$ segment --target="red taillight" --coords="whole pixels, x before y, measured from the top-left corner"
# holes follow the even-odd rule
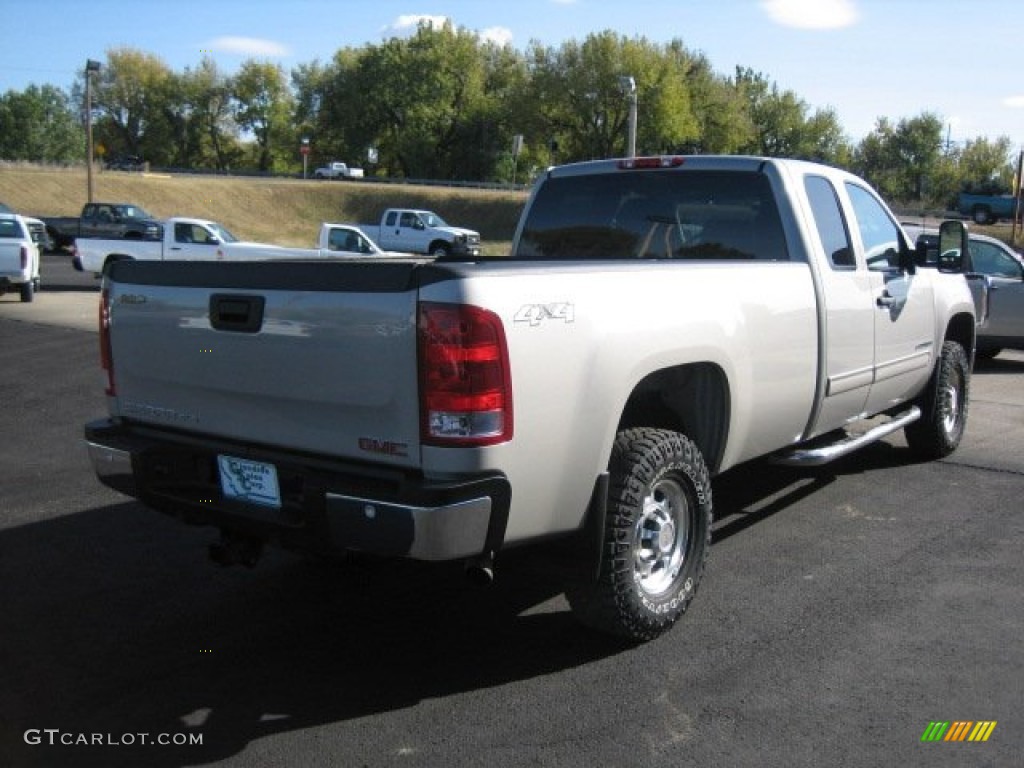
[[[24,245],[20,247],[20,267],[22,271],[28,269],[29,263],[29,257],[28,248]]]
[[[623,159],[618,162],[618,168],[622,170],[644,169],[671,168],[678,167],[684,164],[685,158],[680,156],[656,156],[652,157],[640,157]]]
[[[500,317],[488,310],[468,305],[433,303],[420,303],[418,319],[418,351],[419,357],[422,443],[430,445],[489,445],[510,440],[513,434],[512,388],[506,337]]]
[[[110,319],[109,294],[107,289],[102,289],[99,306],[99,334],[101,365],[107,376],[108,383],[105,390],[106,394],[112,396],[116,394],[112,358],[110,335]]]

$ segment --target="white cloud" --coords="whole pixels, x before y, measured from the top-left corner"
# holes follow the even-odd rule
[[[504,46],[512,43],[513,37],[512,31],[504,27],[496,26],[483,29],[478,34],[481,40],[494,43],[499,46]]]
[[[402,33],[415,30],[422,22],[432,27],[443,27],[445,23],[451,21],[447,16],[439,15],[427,15],[408,14],[401,15],[391,24],[383,28],[382,32]]]
[[[761,5],[775,23],[785,26],[806,29],[831,29],[847,27],[857,23],[859,14],[852,0],[762,0]]]
[[[1002,104],[1007,107],[1014,108],[1024,108],[1024,95],[1020,95],[1016,96],[1010,96],[1003,99]]]
[[[284,45],[274,41],[256,38],[229,36],[223,36],[215,39],[208,44],[210,49],[222,52],[261,57],[285,57],[290,55],[290,50]]]

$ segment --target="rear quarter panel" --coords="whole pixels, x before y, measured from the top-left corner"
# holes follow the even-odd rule
[[[101,272],[107,259],[112,256],[141,260],[154,261],[163,259],[164,249],[163,241],[155,241],[113,239],[84,238],[76,240],[76,246],[84,271],[91,272]]]
[[[474,450],[422,447],[424,472],[441,475],[498,468],[509,476],[514,494],[506,541],[515,542],[580,527],[597,476],[605,470],[623,409],[634,387],[650,373],[691,362],[718,365],[729,381],[731,418],[722,469],[798,440],[810,412],[815,390],[817,355],[816,307],[809,267],[801,263],[719,264],[646,263],[605,265],[505,266],[495,263],[475,265],[471,277],[423,288],[420,298],[432,301],[461,301],[489,308],[500,315],[508,338],[515,412],[515,435],[510,443]],[[515,269],[515,280],[503,273]]]

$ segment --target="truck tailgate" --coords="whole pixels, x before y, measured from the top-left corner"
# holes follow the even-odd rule
[[[365,459],[405,467],[419,464],[419,414],[417,376],[415,263],[293,262],[130,262],[115,264],[106,280],[117,413],[124,419],[263,445],[343,458]]]
[[[21,263],[21,246],[19,242],[4,242],[0,241],[0,274],[8,276],[12,276],[20,274],[22,270]]]

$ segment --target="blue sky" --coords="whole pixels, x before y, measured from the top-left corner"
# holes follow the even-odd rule
[[[738,64],[759,71],[815,108],[833,107],[851,140],[860,140],[882,115],[897,121],[930,110],[946,121],[951,140],[1010,136],[1013,152],[1024,149],[1024,78],[1020,74],[1020,53],[1024,39],[1024,2],[1017,0],[642,0],[230,0],[1,0],[5,18],[26,20],[22,27],[7,26],[0,52],[0,92],[45,83],[68,89],[88,58],[104,61],[107,50],[127,46],[155,55],[176,72],[196,65],[207,52],[227,74],[249,57],[279,62],[287,71],[299,64],[330,60],[339,48],[376,44],[393,35],[406,34],[421,17],[448,18],[456,25],[523,49],[533,40],[552,46],[607,29],[661,43],[679,37],[688,49],[704,52],[717,72],[731,75]]]

